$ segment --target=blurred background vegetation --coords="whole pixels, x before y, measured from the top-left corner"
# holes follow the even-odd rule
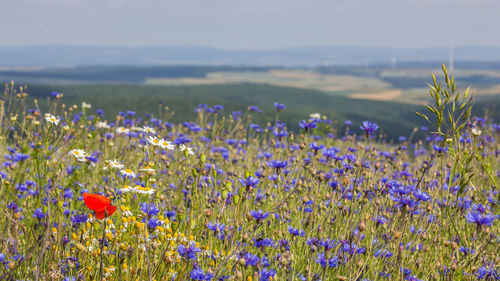
[[[280,115],[280,119],[287,123],[291,129],[298,130],[298,122],[309,117],[310,113],[319,113],[334,121],[341,132],[345,129],[344,120],[352,120],[354,133],[362,121],[369,120],[379,123],[383,134],[390,140],[410,135],[413,129],[428,125],[413,112],[420,111],[430,101],[427,88],[431,72],[440,73],[431,68],[440,64],[415,64],[408,63],[395,69],[387,65],[370,67],[352,66],[301,68],[238,66],[92,66],[65,68],[21,69],[0,69],[0,79],[7,82],[13,80],[18,84],[22,84],[29,97],[39,99],[42,110],[52,92],[64,93],[63,103],[69,105],[80,104],[84,101],[93,105],[93,109],[104,109],[106,119],[113,119],[121,111],[132,110],[137,112],[137,117],[144,117],[146,113],[156,116],[166,107],[175,113],[169,121],[177,122],[194,120],[196,107],[200,104],[214,105],[219,103],[225,107],[224,114],[229,114],[233,111],[246,111],[249,105],[256,105],[264,111],[254,121],[263,125],[275,116],[274,102],[284,103],[287,107]],[[471,85],[476,98],[473,115],[495,119],[500,119],[498,108],[500,99],[496,91],[500,92],[500,64],[468,64],[457,65],[455,72],[457,83],[463,89]]]

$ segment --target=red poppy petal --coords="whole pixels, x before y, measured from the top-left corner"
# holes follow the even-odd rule
[[[101,211],[99,211],[95,213],[95,215],[98,219],[103,220],[105,217],[105,211],[103,210]]]
[[[112,206],[107,206],[105,209],[107,212],[108,217],[114,214],[114,213],[117,209],[117,207],[115,206],[110,205]]]
[[[107,197],[96,194],[93,194],[83,193],[83,198],[86,205],[89,209],[96,211],[100,209],[104,209],[106,207],[110,205],[111,202]]]
[[[112,215],[113,215],[117,208],[116,206],[111,206],[111,205],[102,209],[96,210],[95,214],[97,218],[101,220]]]

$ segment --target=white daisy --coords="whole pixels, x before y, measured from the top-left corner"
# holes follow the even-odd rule
[[[160,144],[162,140],[157,138],[158,137],[148,136],[147,140],[149,144],[156,146],[160,146]]]
[[[124,187],[120,189],[120,192],[125,193],[134,192],[135,190],[134,188],[127,185],[124,186]]]
[[[98,128],[103,129],[109,129],[110,127],[106,122],[100,121],[96,124],[97,129]]]
[[[179,150],[184,151],[188,150],[187,151],[187,153],[190,155],[194,155],[193,149],[190,147],[185,146],[187,145],[182,144],[179,146]]]
[[[86,152],[80,149],[73,149],[75,150],[71,150],[70,153],[72,155],[80,161],[86,161],[86,159],[85,158],[89,155]]]
[[[116,127],[116,133],[119,134],[128,134],[130,131],[130,129],[122,127],[118,127],[117,129]]]
[[[145,126],[142,128],[143,132],[144,132],[152,134],[155,134],[156,133],[154,129],[150,127],[146,126]]]
[[[320,113],[312,113],[308,116],[311,118],[316,119],[320,119],[321,117]]]
[[[116,160],[106,160],[106,165],[112,168],[119,169],[123,169],[124,167],[125,166]]]
[[[133,214],[130,210],[130,208],[122,205],[121,207],[120,205],[120,209],[122,213],[122,216],[126,217],[133,216]]]
[[[148,194],[150,195],[154,193],[156,191],[152,188],[148,187],[144,187],[136,185],[135,188],[135,192],[141,194]]]
[[[115,271],[115,267],[113,266],[108,267],[104,268],[104,276],[105,278],[109,278],[114,272]]]
[[[136,177],[136,174],[130,169],[123,169],[125,170],[121,170],[120,173],[125,176],[130,177]]]
[[[155,170],[149,167],[146,167],[138,170],[151,173],[153,173],[157,170]]]
[[[85,103],[87,102],[82,102],[82,108],[89,109],[91,108],[91,104]]]
[[[58,125],[60,121],[60,119],[48,113],[45,113],[45,118],[49,123],[53,124]]]
[[[166,140],[164,140],[162,139],[159,146],[163,148],[164,149],[170,150],[174,150],[175,148],[175,146],[170,142]]]
[[[476,127],[473,127],[472,130],[472,134],[475,136],[480,136],[482,133],[482,131]]]

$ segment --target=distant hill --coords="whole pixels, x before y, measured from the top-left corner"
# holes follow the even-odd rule
[[[176,113],[170,120],[177,122],[194,120],[196,116],[194,109],[200,104],[207,104],[211,106],[218,104],[224,105],[223,115],[227,115],[234,111],[246,111],[249,105],[256,105],[265,112],[256,115],[252,121],[263,125],[270,120],[274,120],[276,110],[273,106],[274,101],[286,104],[286,109],[281,112],[280,119],[286,122],[292,130],[299,131],[298,123],[303,119],[308,119],[311,113],[319,113],[333,120],[341,135],[345,129],[342,121],[350,119],[353,123],[353,130],[358,133],[361,122],[365,120],[376,121],[380,126],[380,133],[384,134],[391,140],[396,140],[398,136],[407,136],[411,134],[413,128],[428,124],[413,112],[427,110],[421,105],[414,105],[383,101],[359,100],[327,95],[321,92],[307,89],[302,89],[253,84],[229,85],[175,86],[162,86],[109,84],[89,85],[66,84],[62,85],[33,85],[28,88],[30,96],[39,100],[42,110],[46,109],[46,98],[53,91],[64,92],[64,97],[62,101],[68,105],[80,104],[84,101],[93,105],[92,111],[98,108],[105,110],[105,118],[113,119],[119,111],[128,110],[133,110],[137,112],[137,117],[144,117],[146,113],[151,113],[162,118],[158,111],[160,107],[167,106]],[[500,111],[495,110],[498,102],[491,100],[484,100],[476,103],[473,110],[473,115],[482,116],[487,105],[493,120],[500,120]]]
[[[432,61],[443,62],[448,61],[449,51],[448,47],[436,48],[410,49],[396,48],[350,47],[329,46],[288,48],[267,50],[229,50],[198,46],[167,46],[133,47],[63,46],[23,46],[7,47],[0,47],[0,66],[41,66],[45,67],[87,65],[172,65],[176,64],[199,65],[241,65],[264,66],[307,66],[330,65],[362,65],[371,66],[381,64],[396,64],[408,62],[425,62]],[[483,62],[500,61],[500,47],[492,47],[473,46],[454,48],[455,61]]]
[[[226,71],[233,71],[237,72],[246,71],[258,72],[263,71],[268,71],[270,68],[251,66],[219,66],[189,65],[167,66],[90,66],[68,67],[62,67],[39,69],[0,69],[0,81],[6,81],[13,80],[19,83],[44,83],[51,82],[82,83],[94,82],[92,83],[108,82],[131,83],[142,83],[148,78],[162,78],[166,77],[173,78],[180,78],[185,77],[198,78],[205,77],[209,72]]]
[[[179,122],[195,120],[196,116],[194,109],[200,104],[207,104],[211,106],[219,103],[225,107],[224,114],[229,114],[233,111],[246,111],[249,105],[255,105],[263,110],[263,114],[256,114],[255,122],[265,125],[264,121],[274,120],[276,110],[273,106],[274,101],[286,104],[286,109],[281,112],[280,119],[286,122],[290,128],[299,131],[298,124],[302,119],[309,119],[309,114],[318,112],[338,122],[335,127],[344,130],[343,121],[347,119],[351,120],[355,126],[354,130],[358,132],[359,124],[366,119],[378,122],[381,127],[381,132],[386,134],[391,139],[395,139],[401,135],[409,135],[414,127],[425,125],[424,121],[413,112],[417,110],[424,110],[423,106],[366,100],[356,100],[347,98],[330,96],[318,91],[256,84],[223,85],[181,86],[162,86],[109,84],[89,85],[65,84],[63,85],[33,85],[28,88],[31,97],[39,99],[41,106],[45,108],[46,98],[53,91],[64,92],[63,102],[70,105],[85,102],[92,104],[93,110],[99,108],[105,110],[105,118],[114,118],[120,110],[135,110],[138,117],[144,117],[146,113],[158,114],[159,105],[165,105],[176,112],[171,121]]]

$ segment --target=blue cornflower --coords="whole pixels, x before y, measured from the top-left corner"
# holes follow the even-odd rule
[[[275,276],[277,272],[273,269],[263,268],[262,269],[259,274],[260,276],[259,280],[262,281],[269,281],[270,279],[271,278]]]
[[[274,106],[277,110],[278,112],[286,108],[287,107],[283,104],[280,104],[276,102],[274,102]]]
[[[41,208],[36,208],[38,209],[35,209],[33,216],[35,218],[42,219],[46,216],[45,215],[42,210]]]
[[[261,125],[255,124],[253,124],[253,123],[249,125],[249,128],[257,132],[261,132],[262,130],[260,126]]]
[[[60,264],[61,272],[64,274],[66,274],[70,267],[70,263],[71,265],[71,267],[77,270],[80,268],[80,263],[78,258],[76,257],[67,257],[61,265]],[[67,279],[70,280],[75,280],[74,278],[72,279]],[[65,278],[64,280],[66,280]]]
[[[405,278],[409,276],[410,276],[412,271],[409,269],[402,267],[400,269],[401,274],[402,272],[403,274],[403,275]]]
[[[202,281],[211,280],[214,276],[214,275],[210,273],[206,273],[206,275],[203,270],[199,267],[195,266],[191,271],[190,274],[190,278],[193,280],[198,280]]]
[[[191,131],[196,133],[197,132],[203,131],[202,130],[202,128],[200,126],[193,124],[189,126],[189,128]]]
[[[101,117],[104,117],[104,110],[100,109],[96,109],[96,114]]]
[[[265,199],[266,197],[267,196],[263,193],[262,192],[260,188],[259,188],[256,194],[255,198],[255,202],[259,202]]]
[[[285,239],[282,239],[278,241],[278,243],[279,247],[285,249],[283,250],[289,251],[290,249],[290,243],[289,241]]]
[[[383,216],[378,216],[372,220],[375,221],[377,226],[383,224],[387,223],[388,221],[388,219]]]
[[[240,111],[234,111],[233,113],[232,111],[232,116],[234,120],[236,120],[240,119],[240,118],[242,114],[242,112]]]
[[[29,154],[17,153],[13,156],[13,159],[12,160],[16,162],[23,161],[29,158],[30,156]]]
[[[309,146],[312,150],[314,150],[315,153],[317,153],[317,151],[323,149],[324,147],[324,145],[323,144],[319,144],[319,146],[316,142],[312,142]]]
[[[214,232],[218,238],[223,240],[225,239],[225,235],[224,231],[226,227],[224,224],[219,223],[215,223],[213,224],[209,222],[210,223],[207,223],[206,227]]]
[[[283,129],[286,127],[286,123],[285,123],[280,120],[279,119],[276,123],[276,129],[282,130]]]
[[[303,119],[300,123],[299,121],[299,126],[304,129],[305,129],[306,132],[310,129],[318,127],[317,126],[317,121],[315,120],[310,120],[309,122],[304,120]]]
[[[206,224],[207,228],[215,232],[222,231],[225,229],[225,225],[223,224],[217,223],[213,223],[213,224],[210,222]]]
[[[150,216],[154,216],[158,214],[160,210],[154,203],[150,204],[145,202],[143,202],[139,205],[141,205],[141,210],[145,213]]]
[[[431,199],[431,196],[425,192],[424,192],[420,190],[417,190],[413,192],[413,194],[415,197],[416,198],[423,201],[427,201]]]
[[[334,268],[339,266],[339,258],[337,257],[332,257],[334,258],[330,258],[328,261],[328,263],[329,267],[330,267]]]
[[[441,154],[446,154],[447,150],[448,150],[448,147],[442,147],[435,145],[433,145],[433,149],[436,153]]]
[[[302,237],[306,235],[305,234],[304,230],[296,229],[290,226],[288,226],[288,232],[293,236],[298,236]]]
[[[194,243],[193,243],[186,247],[180,243],[177,249],[179,253],[179,254],[187,260],[196,260],[197,256],[197,253],[201,252],[201,249],[197,247],[196,247]]]
[[[15,189],[19,191],[17,192],[24,192],[28,191],[28,186],[24,183],[20,183],[22,184],[17,184],[15,185]]]
[[[308,245],[311,246],[319,247],[321,242],[322,241],[318,238],[314,237],[310,238],[306,241],[307,246]]]
[[[15,212],[18,212],[18,205],[13,201],[5,207],[7,207],[7,208],[11,209]]]
[[[267,255],[264,255],[261,259],[261,265],[264,267],[268,267],[270,266],[269,259],[268,260]]]
[[[352,244],[348,242],[343,242],[341,246],[341,250],[344,252],[347,252],[351,254],[351,255],[356,254],[363,254],[366,250],[366,248],[364,247],[360,247],[353,243]]]
[[[248,108],[249,111],[261,113],[263,112],[261,109],[256,106],[252,106],[251,104]]]
[[[71,217],[71,220],[74,225],[75,224],[85,223],[87,221],[88,217],[88,215],[86,214],[76,214]]]
[[[318,253],[317,258],[316,257],[315,262],[321,265],[322,267],[326,267],[327,265],[327,261],[324,253],[323,252],[319,252],[321,253]]]
[[[73,198],[73,193],[72,189],[69,188],[65,190],[64,193],[64,198],[69,199]]]
[[[386,249],[378,249],[374,254],[375,257],[386,258],[392,257],[393,253]]]
[[[466,214],[466,218],[469,223],[475,223],[479,226],[483,225],[492,226],[495,219],[495,218],[496,217],[491,214],[481,214],[480,212],[474,211],[470,211]]]
[[[278,131],[279,130],[274,130],[273,133],[274,136],[279,139],[283,138],[288,136],[288,132],[284,130]]]
[[[303,212],[307,213],[311,213],[312,211],[312,207],[305,207],[303,210]]]
[[[179,145],[191,142],[191,139],[190,139],[186,137],[181,135],[182,136],[180,136],[174,140],[174,144]]]
[[[245,252],[242,257],[245,261],[245,264],[248,265],[253,266],[257,266],[260,260],[258,256],[248,252]]]
[[[340,149],[334,147],[330,147],[326,149],[325,149],[322,151],[323,155],[327,158],[332,158],[336,157],[338,152],[340,152]]]
[[[257,178],[250,176],[245,179],[246,178],[240,178],[239,180],[241,184],[247,187],[254,187],[258,184],[260,180]]]
[[[174,210],[168,210],[165,212],[165,216],[170,219],[171,218],[176,216],[177,212]]]
[[[97,155],[93,154],[94,155],[91,155],[84,158],[89,162],[97,163],[98,162],[98,158]]]
[[[320,246],[324,247],[325,252],[330,250],[337,246],[338,244],[335,239],[331,239],[327,238],[326,239],[322,239],[319,243],[319,247]]]
[[[472,210],[477,212],[481,214],[484,214],[488,209],[487,207],[481,204],[472,204],[471,210],[472,208]]]
[[[470,254],[474,254],[475,252],[476,251],[472,248],[470,248],[462,246],[459,248],[459,252],[460,252],[467,255]]]
[[[489,266],[485,267],[481,267],[477,270],[475,274],[478,279],[493,280],[500,280],[500,275],[498,271],[492,266]]]
[[[274,241],[270,238],[262,238],[258,237],[260,238],[254,239],[254,247],[259,248],[263,248],[276,245],[275,244]]]
[[[388,197],[390,197],[390,199],[396,202],[396,206],[401,209],[407,206],[408,207],[411,209],[419,204],[418,203],[418,202],[414,200],[409,196],[400,194],[392,194]]]
[[[372,135],[377,131],[379,127],[378,127],[377,123],[368,121],[364,121],[360,127],[363,131],[365,131],[366,136]]]
[[[250,211],[250,215],[254,218],[259,222],[262,220],[266,219],[269,215],[269,213],[267,212],[265,213],[261,210],[257,210],[259,211]]]
[[[268,163],[269,166],[278,170],[281,169],[286,168],[288,162],[286,161],[270,160]]]
[[[226,138],[225,143],[229,145],[234,146],[237,144],[237,140],[235,139],[227,139]]]
[[[149,228],[153,230],[157,227],[162,225],[162,221],[161,221],[156,218],[151,218],[148,222],[148,224],[147,224]]]

